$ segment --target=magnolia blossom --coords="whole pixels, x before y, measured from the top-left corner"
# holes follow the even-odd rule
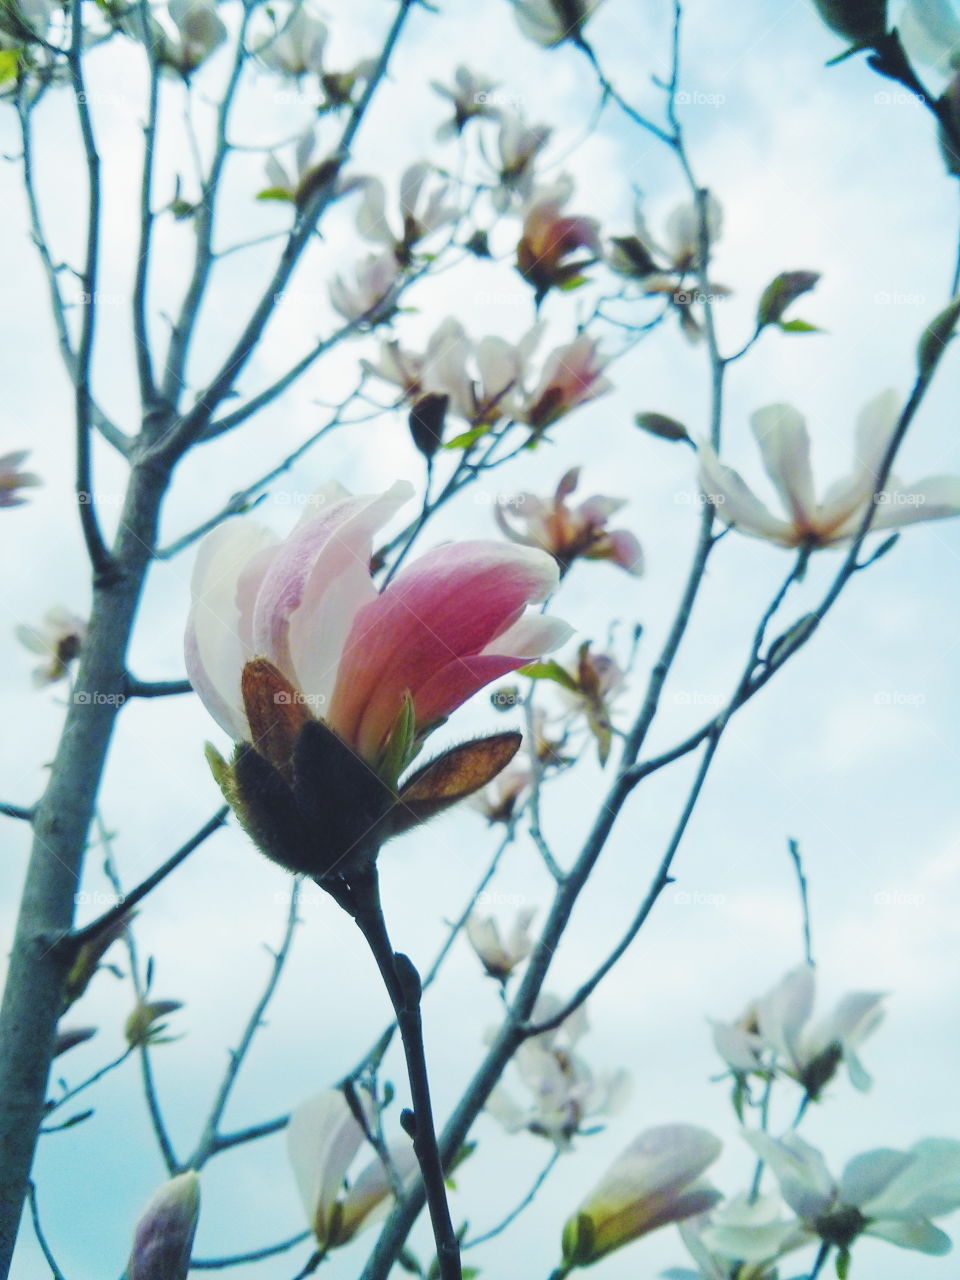
[[[145,31],[143,14],[136,8],[124,19],[128,29],[140,39],[151,43],[158,62],[187,77],[201,65],[226,39],[227,29],[217,13],[214,0],[168,0],[167,13],[177,35],[171,35],[150,13]]]
[[[525,960],[532,951],[534,940],[530,931],[530,925],[536,912],[532,907],[516,912],[512,926],[504,935],[493,917],[481,917],[474,910],[466,919],[466,931],[468,940],[482,963],[487,974],[503,983],[509,978],[515,968]]]
[[[845,994],[830,1013],[811,1024],[815,991],[815,972],[811,965],[803,965],[788,973],[769,993],[754,1002],[735,1024],[713,1024],[714,1045],[733,1071],[744,1072],[767,1069],[766,1055],[771,1051],[777,1056],[779,1068],[802,1084],[811,1099],[816,1100],[842,1061],[855,1088],[864,1092],[872,1083],[858,1056],[859,1045],[876,1029],[885,1014],[882,1005],[886,994],[860,991]]]
[[[629,1078],[624,1070],[595,1077],[587,1062],[574,1049],[588,1028],[585,1005],[581,1005],[555,1029],[527,1039],[518,1048],[512,1060],[524,1084],[532,1095],[532,1102],[526,1107],[520,1105],[499,1085],[492,1091],[485,1107],[510,1133],[527,1131],[550,1140],[561,1150],[569,1149],[573,1138],[590,1118],[614,1114],[624,1106],[630,1091]],[[557,998],[545,995],[537,1002],[532,1019],[534,1023],[550,1019],[563,1006]]]
[[[322,1252],[348,1243],[356,1234],[381,1218],[389,1207],[395,1183],[380,1157],[375,1158],[349,1185],[346,1177],[367,1137],[341,1090],[327,1090],[307,1100],[292,1112],[287,1129],[288,1155],[307,1217]],[[410,1140],[406,1138],[388,1147],[387,1152],[396,1184],[404,1185],[418,1168]],[[373,1106],[365,1096],[357,1096],[369,1124],[373,1118]]]
[[[272,71],[288,76],[299,77],[309,73],[321,74],[323,53],[328,36],[328,29],[323,21],[309,11],[303,3],[297,3],[279,24],[275,33],[257,46],[256,54],[261,63]]]
[[[431,81],[431,86],[436,93],[453,104],[454,112],[453,118],[443,123],[436,131],[436,138],[441,141],[460,135],[468,122],[476,118],[499,118],[500,112],[494,101],[497,82],[481,75],[477,75],[464,65],[459,65],[454,73],[453,86],[447,86],[437,81]]]
[[[806,1244],[806,1236],[797,1230],[795,1224],[789,1224],[790,1235],[785,1236],[781,1229],[779,1197],[760,1195],[753,1199],[749,1195],[741,1194],[716,1206],[711,1212],[694,1215],[678,1224],[678,1231],[687,1250],[697,1267],[695,1271],[685,1267],[673,1267],[662,1273],[663,1280],[777,1280],[776,1260],[784,1250]],[[729,1257],[708,1246],[708,1239],[712,1242],[713,1229],[728,1222],[756,1235],[763,1233],[771,1250],[770,1257],[757,1261],[732,1263]],[[771,1224],[775,1228],[771,1239]],[[791,1235],[797,1243],[791,1244]]]
[[[579,646],[576,665],[572,670],[554,663],[549,673],[559,686],[560,696],[569,708],[568,719],[585,719],[587,728],[597,742],[599,762],[604,766],[608,758],[613,739],[612,704],[617,694],[625,685],[626,675],[614,656],[606,653],[593,653],[589,640]]]
[[[448,316],[437,326],[422,354],[405,349],[394,341],[383,343],[378,363],[364,362],[369,372],[399,387],[404,399],[415,402],[426,395],[446,396],[448,411],[464,420],[471,427],[488,427],[514,415],[525,370],[541,332],[537,325],[514,344],[498,336],[487,336],[477,341],[470,339],[458,320]]]
[[[838,1182],[832,1178],[820,1152],[792,1132],[777,1140],[764,1132],[755,1131],[743,1134],[758,1156],[768,1164],[779,1184],[783,1198],[799,1219],[798,1223],[779,1223],[765,1233],[740,1229],[732,1223],[711,1230],[707,1237],[717,1251],[750,1261],[760,1254],[766,1258],[775,1230],[784,1234],[783,1249],[818,1238],[846,1252],[860,1234],[875,1236],[899,1246],[934,1255],[943,1255],[951,1249],[951,1239],[930,1221],[960,1207],[960,1141],[937,1137],[917,1142],[907,1153],[883,1147],[861,1154],[847,1164]]]
[[[571,343],[555,349],[546,359],[540,379],[533,391],[522,396],[515,415],[530,426],[539,434],[573,409],[602,395],[612,389],[612,383],[602,374],[607,362],[599,353],[596,340],[584,335]]]
[[[364,321],[372,325],[380,323],[394,313],[401,274],[396,258],[392,252],[379,255],[370,255],[356,266],[354,282],[349,283],[339,274],[329,283],[329,296],[332,307],[349,322]]]
[[[722,1196],[701,1174],[719,1157],[723,1145],[711,1132],[687,1124],[667,1124],[644,1131],[630,1144],[575,1213],[568,1219],[563,1232],[563,1262],[558,1275],[563,1276],[576,1268],[591,1265],[612,1252],[662,1226],[681,1221],[711,1208]]]
[[[924,63],[947,75],[960,68],[960,14],[952,0],[907,0],[896,24],[898,33],[910,59]]]
[[[505,212],[515,197],[519,197],[523,202],[529,200],[533,190],[536,159],[548,142],[553,130],[547,125],[528,125],[518,114],[505,112],[502,116],[498,139],[499,164],[498,183],[491,194],[492,201],[498,212]]]
[[[17,506],[26,502],[26,498],[19,493],[21,489],[40,486],[43,481],[34,473],[21,470],[22,466],[29,454],[28,450],[20,450],[0,456],[0,508]]]
[[[86,633],[86,622],[61,607],[52,607],[44,616],[42,623],[36,627],[21,624],[15,627],[16,638],[29,650],[45,659],[32,673],[33,684],[37,687],[55,683],[66,677],[73,662],[78,658]]]
[[[578,40],[581,36],[583,26],[603,0],[511,0],[519,26],[524,35],[545,47],[553,47],[567,40]]]
[[[186,1280],[190,1266],[190,1259],[200,1208],[199,1178],[196,1172],[190,1171],[175,1177],[164,1184],[152,1198],[137,1224],[132,1249],[125,1273],[126,1280]]]
[[[601,253],[600,227],[596,219],[562,214],[562,210],[572,193],[572,185],[567,179],[550,188],[535,191],[525,209],[521,238],[517,247],[517,267],[521,274],[535,289],[538,302],[542,300],[551,287],[570,285]],[[571,260],[571,255],[581,248],[587,249],[590,256]]]
[[[298,205],[315,189],[314,180],[320,167],[315,158],[318,139],[315,129],[311,126],[298,137],[294,150],[294,168],[291,174],[272,153],[267,154],[264,164],[265,175],[269,184],[268,190],[260,193],[260,199],[277,196],[288,198]]]
[[[761,454],[764,467],[782,502],[787,516],[774,515],[754,494],[736,470],[721,463],[709,443],[700,443],[699,484],[721,522],[742,532],[790,548],[820,549],[855,537],[874,502],[871,530],[896,528],[915,522],[946,518],[960,514],[960,477],[935,476],[905,489],[894,475],[889,476],[881,493],[875,495],[880,468],[898,424],[898,396],[888,390],[866,404],[858,419],[852,472],[831,486],[818,502],[810,461],[810,440],[803,416],[789,405],[773,405],[757,411],[750,420]]]
[[[383,495],[352,496],[336,485],[319,492],[290,536],[282,541],[254,520],[242,519],[217,527],[201,544],[193,577],[186,645],[187,672],[195,690],[218,723],[241,747],[232,768],[214,754],[212,764],[225,793],[262,851],[290,868],[324,874],[361,839],[375,844],[488,783],[519,746],[519,735],[507,734],[459,747],[424,769],[397,795],[398,780],[429,731],[483,686],[562,642],[571,631],[567,624],[539,614],[523,616],[526,604],[549,596],[559,580],[554,562],[542,552],[473,541],[437,547],[401,571],[379,594],[369,573],[373,536],[413,494],[411,486],[399,481]],[[340,835],[332,827],[335,804]]]
[[[532,783],[533,777],[529,768],[523,765],[513,764],[505,769],[489,784],[470,798],[470,804],[487,818],[488,824],[509,823],[517,808],[520,798]]]
[[[673,1280],[729,1280],[734,1273],[737,1280],[777,1280],[776,1262],[784,1255],[809,1243],[809,1235],[795,1219],[784,1219],[782,1201],[778,1195],[740,1193],[715,1207],[710,1213],[686,1220],[679,1228],[683,1242],[700,1269],[697,1273],[677,1268],[665,1274]],[[739,1265],[733,1273],[730,1258],[737,1258]]]
[[[608,519],[626,504],[626,500],[600,496],[591,497],[572,509],[566,501],[579,484],[580,468],[573,468],[562,476],[552,500],[544,500],[528,493],[517,494],[506,503],[497,503],[494,511],[497,522],[507,538],[520,544],[541,547],[557,559],[563,572],[578,558],[611,561],[636,576],[643,572],[642,550],[634,534],[624,530],[607,530]]]
[[[443,182],[427,195],[425,188],[433,169],[427,162],[418,162],[407,169],[400,178],[400,232],[395,232],[386,217],[386,198],[384,185],[379,179],[371,177],[364,180],[364,196],[357,215],[357,227],[361,235],[369,241],[389,247],[400,265],[408,266],[414,247],[432,232],[454,220],[458,214],[457,208],[447,200],[448,185]]]

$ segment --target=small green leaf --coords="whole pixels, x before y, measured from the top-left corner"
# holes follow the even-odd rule
[[[841,1249],[836,1260],[836,1273],[839,1280],[846,1280],[849,1273],[851,1259],[851,1255],[849,1249]]]
[[[528,664],[518,669],[518,673],[534,680],[543,679],[551,680],[572,692],[578,692],[578,687],[576,681],[560,664],[553,660],[547,660]]]
[[[584,285],[588,283],[588,277],[582,274],[578,274],[567,279],[560,281],[556,287],[561,291],[566,292],[570,292],[580,288]]]
[[[0,84],[17,78],[21,57],[20,49],[0,49]]]
[[[470,447],[489,432],[489,425],[481,425],[457,436],[444,444],[443,447],[448,450],[459,448],[465,449]]]
[[[948,343],[952,337],[960,314],[960,294],[952,302],[931,321],[924,331],[919,342],[917,360],[921,375],[928,376],[933,373]]]
[[[807,270],[794,270],[779,274],[764,290],[759,300],[757,310],[757,328],[781,323],[784,313],[796,299],[814,288],[820,279],[819,273]]]
[[[799,319],[779,322],[778,326],[780,330],[786,333],[820,333],[825,331],[819,327]]]
[[[277,187],[271,187],[258,192],[255,198],[261,201],[279,201],[289,203],[294,203],[294,197],[292,193],[285,189]]]

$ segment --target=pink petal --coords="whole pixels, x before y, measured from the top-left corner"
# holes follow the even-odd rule
[[[407,690],[415,699],[429,680],[458,661],[475,657],[517,620],[528,602],[544,598],[558,583],[557,563],[538,550],[489,542],[468,542],[436,548],[402,573],[377,599],[360,610],[344,647],[329,721],[345,740],[354,744],[367,759],[376,755],[393,723]],[[485,678],[459,670],[470,690],[512,667],[494,659]],[[453,701],[431,692],[430,706],[444,704],[451,711],[468,693]]]
[[[397,482],[383,495],[344,498],[301,525],[284,541],[258,594],[253,615],[253,643],[256,654],[269,658],[294,684],[300,681],[296,658],[309,663],[309,645],[319,644],[331,620],[325,601],[344,576],[369,579],[369,562],[372,551],[372,536],[412,494],[412,488],[406,482]],[[337,627],[345,635],[347,626]]]

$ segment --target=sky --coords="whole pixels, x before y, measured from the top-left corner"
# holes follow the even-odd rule
[[[580,1048],[598,1074],[625,1066],[634,1081],[629,1106],[562,1160],[526,1214],[475,1256],[487,1276],[546,1276],[558,1260],[561,1223],[631,1137],[651,1125],[679,1120],[709,1127],[725,1140],[715,1179],[732,1193],[751,1176],[710,1041],[709,1018],[731,1018],[802,959],[800,911],[786,840],[798,840],[808,877],[821,1008],[849,990],[890,991],[888,1017],[862,1053],[875,1084],[863,1095],[838,1078],[802,1128],[837,1171],[857,1151],[958,1133],[956,987],[960,834],[957,806],[957,523],[911,528],[890,555],[856,579],[816,638],[731,725],[665,892],[635,946],[589,1003],[591,1030]],[[808,417],[821,485],[848,469],[857,410],[886,386],[908,391],[918,334],[946,301],[956,252],[957,186],[944,173],[927,114],[856,59],[827,68],[839,45],[807,1],[686,4],[681,116],[696,174],[725,208],[713,275],[733,293],[715,309],[722,347],[733,350],[749,336],[757,296],[780,270],[817,269],[823,280],[794,310],[824,332],[800,337],[768,333],[729,374],[724,453],[768,497],[747,419],[762,404],[791,402]],[[549,492],[567,466],[583,465],[583,491],[628,498],[617,520],[640,537],[648,569],[636,580],[604,564],[576,566],[550,609],[597,643],[643,624],[636,664],[617,708],[617,724],[628,724],[674,609],[694,536],[696,489],[691,453],[636,432],[632,415],[654,409],[705,431],[709,391],[705,356],[665,325],[611,370],[614,392],[568,417],[544,445],[443,511],[425,540],[496,536],[491,507],[502,492]],[[388,182],[423,155],[453,166],[457,148],[432,139],[445,108],[430,87],[462,62],[496,77],[528,120],[556,124],[546,169],[577,179],[571,209],[600,218],[606,234],[628,234],[637,189],[653,229],[687,193],[672,157],[609,110],[585,137],[596,95],[589,67],[573,48],[545,52],[519,37],[506,0],[417,10],[355,151],[355,167]],[[13,162],[2,190],[0,343],[7,356],[0,451],[27,447],[45,486],[3,519],[9,546],[0,601],[0,671],[8,726],[0,758],[0,798],[27,805],[40,793],[62,719],[65,686],[38,693],[12,629],[58,604],[85,613],[89,584],[71,500],[70,390],[60,365]],[[191,1148],[283,931],[290,882],[232,827],[216,836],[151,896],[136,925],[141,954],[154,956],[156,996],[185,1001],[171,1024],[180,1037],[154,1054],[158,1085],[178,1154]],[[292,959],[226,1116],[231,1129],[274,1117],[344,1075],[382,1030],[387,1008],[359,939],[327,898],[307,893]],[[67,1280],[96,1280],[121,1272],[135,1216],[162,1177],[131,1061],[88,1095],[94,1118],[43,1140],[35,1173],[45,1229]],[[202,759],[203,740],[223,738],[193,697],[131,705],[122,716],[100,805],[125,883],[136,883],[205,821],[220,800]],[[105,262],[96,384],[117,421],[135,422],[136,393],[128,319],[143,82],[129,50],[102,49],[91,56],[94,116],[106,163]],[[731,535],[715,557],[650,745],[657,752],[696,726],[736,680],[756,621],[789,566],[779,549]],[[248,425],[194,455],[175,480],[161,541],[194,527],[318,426],[376,344],[349,344]],[[547,989],[564,996],[601,960],[644,894],[692,777],[689,761],[662,772],[632,796],[556,958]],[[381,857],[386,909],[396,943],[425,968],[500,838],[466,810],[391,845]],[[215,1160],[204,1174],[198,1257],[265,1246],[305,1226],[280,1136]],[[371,493],[400,477],[422,483],[422,466],[397,416],[388,413],[329,440],[288,470],[261,508],[262,519],[285,533],[303,495],[330,478]],[[438,1113],[448,1113],[501,1013],[497,992],[461,939],[424,1007]],[[419,286],[397,333],[416,347],[449,312],[473,333],[519,338],[533,321],[529,291],[507,267],[466,266]],[[267,383],[330,322],[326,280],[363,252],[345,200],[251,363],[244,386]],[[607,0],[589,30],[608,77],[645,112],[657,113],[668,62],[670,5]],[[518,1204],[550,1154],[542,1138],[503,1135],[489,1117],[479,1118],[477,1152],[459,1173],[453,1213],[483,1232]],[[51,93],[37,118],[41,192],[57,254],[69,260],[81,246],[80,163],[67,100]],[[141,679],[179,677],[191,552],[155,566],[130,662]],[[904,480],[960,471],[956,418],[957,354],[949,352],[896,465]],[[214,368],[273,261],[268,245],[225,259],[202,323],[192,381]],[[99,1033],[56,1065],[73,1085],[120,1051],[130,988],[104,971],[73,1017]],[[576,779],[545,790],[544,831],[562,861],[572,860],[607,782],[588,748]],[[230,170],[221,245],[283,229],[287,212],[250,198],[263,184],[261,153],[239,153]],[[294,137],[311,109],[263,75],[240,110],[237,133],[251,147]],[[547,912],[549,883],[530,841],[521,835],[492,883],[490,905],[503,920],[517,904]],[[152,336],[158,342],[185,277],[190,229],[167,222],[158,235]],[[362,0],[345,14],[328,5],[333,63],[370,54],[392,11],[379,0]],[[951,1276],[956,1265],[870,1242],[856,1246],[853,1277]],[[628,1280],[686,1260],[670,1228],[596,1266],[597,1280]],[[24,825],[5,821],[0,936],[10,938],[29,843]],[[443,731],[447,742],[508,726],[482,694]],[[108,527],[117,519],[123,469],[99,448],[95,490]],[[171,121],[160,142],[166,174],[188,169],[177,87],[169,86]],[[786,619],[818,600],[839,561],[830,551],[816,557]],[[546,349],[568,337],[584,304],[576,294],[549,301]],[[79,918],[95,916],[108,888],[92,848]],[[370,1235],[323,1264],[330,1280],[357,1276]],[[290,1280],[304,1249],[245,1270],[252,1280]],[[12,1273],[19,1280],[45,1274],[28,1227]],[[193,91],[203,127],[221,63]],[[12,113],[0,112],[0,150],[17,153]],[[777,1119],[786,1126],[795,1100],[784,1087]],[[501,228],[494,249],[509,261],[510,228]]]

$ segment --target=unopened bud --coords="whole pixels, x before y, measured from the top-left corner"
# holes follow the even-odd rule
[[[855,46],[870,46],[882,39],[887,30],[887,0],[813,0],[823,21],[832,30]]]
[[[168,1042],[170,1038],[163,1035],[168,1025],[160,1020],[183,1007],[181,1002],[169,1000],[156,1001],[139,1001],[125,1023],[124,1033],[128,1044],[133,1048]]]
[[[133,1246],[126,1270],[126,1280],[186,1280],[200,1206],[199,1176],[191,1170],[172,1179],[161,1186],[149,1203],[135,1229]]]
[[[635,417],[635,422],[638,427],[662,439],[675,442],[689,440],[690,436],[685,426],[678,421],[666,415],[653,412],[638,413]]]
[[[58,1029],[55,1040],[53,1055],[55,1057],[60,1055],[95,1036],[97,1028],[89,1027],[77,1027],[73,1028]]]

